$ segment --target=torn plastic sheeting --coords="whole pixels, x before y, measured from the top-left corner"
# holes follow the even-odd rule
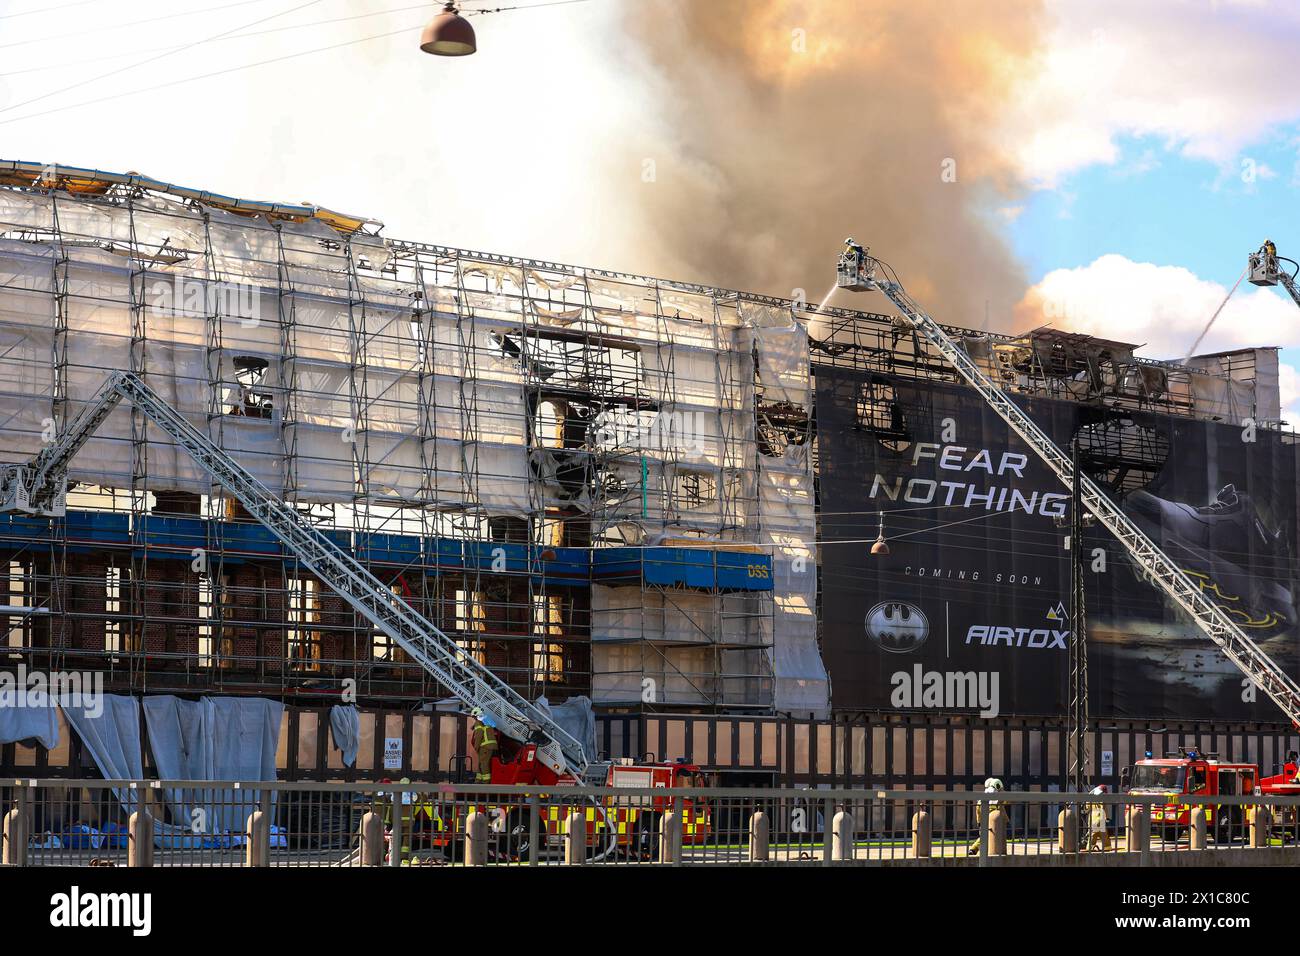
[[[276,759],[284,704],[260,698],[204,697],[197,701],[188,701],[169,695],[146,696],[143,703],[151,750],[161,778],[176,780],[206,780],[275,781]],[[249,814],[258,808],[260,795],[250,789],[172,790],[166,793],[174,824],[208,834],[243,834]]]
[[[559,704],[551,704],[544,695],[536,700],[537,707],[548,715],[566,732],[582,745],[589,760],[595,760],[597,752],[595,721],[591,698],[579,695]]]
[[[122,695],[102,695],[96,699],[103,703],[100,708],[86,708],[79,706],[62,706],[63,712],[73,732],[77,735],[102,777],[107,780],[139,780],[143,778],[143,769],[139,702],[134,697]],[[135,810],[134,801],[128,791],[115,788],[115,795],[127,813]]]
[[[769,403],[784,402],[806,409],[810,406],[809,352],[806,330],[792,321],[787,327],[754,329],[754,341],[758,354],[758,377],[763,386],[764,401]]]
[[[342,761],[345,766],[353,766],[356,760],[360,736],[360,715],[355,705],[334,705],[330,712],[330,730],[334,744],[342,753]]]

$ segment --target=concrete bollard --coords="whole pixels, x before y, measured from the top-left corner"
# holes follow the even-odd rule
[[[932,854],[932,819],[927,810],[919,810],[913,814],[911,825],[912,837],[911,849],[913,858],[930,858]]]
[[[260,809],[250,814],[246,826],[245,867],[269,867],[270,821],[269,816]]]
[[[384,842],[384,832],[382,820],[379,814],[372,810],[362,816],[360,827],[360,849],[361,866],[382,866],[385,847]]]
[[[487,862],[488,840],[488,818],[485,814],[475,810],[469,813],[466,819],[466,827],[464,839],[464,851],[465,863],[469,866],[485,866]]]
[[[1269,807],[1261,805],[1255,808],[1251,814],[1250,835],[1250,847],[1255,848],[1267,847],[1271,825],[1271,813]]]
[[[586,862],[586,855],[587,832],[585,815],[576,811],[571,811],[565,820],[564,841],[564,863],[571,865],[580,865]]]
[[[28,837],[26,831],[26,823],[23,812],[16,806],[5,815],[3,825],[3,851],[0,855],[0,863],[9,866],[25,866],[27,862]]]
[[[854,820],[852,814],[845,810],[841,810],[835,814],[833,821],[832,858],[835,862],[855,859],[855,835]]]
[[[132,813],[128,820],[128,867],[152,867],[154,854],[153,821],[151,813],[145,808]]]
[[[1007,850],[1007,840],[1008,818],[1006,811],[999,807],[988,814],[988,856],[1005,855]]]
[[[770,838],[770,822],[768,816],[761,810],[757,810],[751,815],[749,830],[749,862],[765,862],[769,860]]]
[[[1058,853],[1076,853],[1079,849],[1079,816],[1072,807],[1067,807],[1058,812]]]
[[[674,809],[670,809],[662,815],[662,827],[660,837],[660,863],[676,864],[680,861],[682,830],[680,811]]]
[[[1194,805],[1190,811],[1189,848],[1193,850],[1203,850],[1207,848],[1207,830],[1206,811],[1204,805]]]
[[[1150,824],[1149,813],[1145,805],[1130,806],[1126,816],[1126,851],[1132,853],[1148,853],[1150,844]]]

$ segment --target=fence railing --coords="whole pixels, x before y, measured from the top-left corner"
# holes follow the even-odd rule
[[[280,783],[217,781],[0,780],[3,839],[0,865],[17,866],[511,866],[903,863],[933,861],[978,864],[1014,862],[1077,863],[1082,861],[1160,864],[1167,854],[1288,848],[1300,864],[1300,797],[1029,793],[1007,792],[770,789],[496,788],[489,785]]]

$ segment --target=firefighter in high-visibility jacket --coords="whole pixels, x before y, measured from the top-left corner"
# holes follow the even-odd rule
[[[1000,779],[990,777],[985,781],[984,794],[997,794],[1004,792],[1004,784]],[[983,829],[983,823],[984,807],[982,803],[975,803],[975,819],[977,832]],[[968,855],[977,855],[980,850],[980,838],[978,837],[969,845]],[[991,814],[1002,807],[1001,801],[994,799],[988,799],[988,812]]]
[[[476,780],[480,782],[491,782],[491,759],[499,751],[499,740],[496,731],[492,725],[491,718],[476,708],[474,712],[476,722],[471,733],[471,744],[477,755],[478,769]]]
[[[1109,831],[1108,808],[1104,803],[1085,804],[1084,810],[1086,815],[1085,823],[1087,828],[1086,847],[1089,851],[1099,849],[1103,851],[1111,850],[1111,839]],[[1099,795],[1107,793],[1105,785],[1099,785],[1089,792],[1093,795]]]
[[[391,834],[393,822],[393,804],[400,806],[400,834],[399,861],[404,865],[420,861],[412,855],[412,847],[419,843],[428,844],[428,834],[420,831],[429,826],[437,830],[442,830],[442,822],[433,805],[425,796],[407,791],[399,794],[380,792],[377,796],[383,807],[383,820],[386,830]],[[398,784],[405,785],[412,783],[409,778],[403,777]],[[390,783],[388,779],[380,783]],[[393,850],[390,844],[390,855]]]

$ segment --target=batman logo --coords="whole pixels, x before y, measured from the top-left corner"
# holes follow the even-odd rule
[[[900,602],[883,602],[873,607],[866,615],[864,625],[867,636],[883,650],[893,653],[906,653],[918,649],[926,640],[929,635],[929,622],[924,613],[916,606]]]

